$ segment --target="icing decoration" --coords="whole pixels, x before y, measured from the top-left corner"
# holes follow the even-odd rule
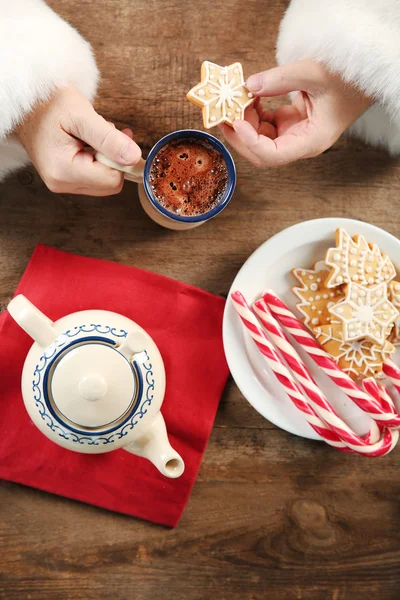
[[[222,123],[226,123],[232,126],[234,120],[244,118],[244,110],[255,101],[254,97],[244,86],[243,70],[241,63],[234,63],[225,67],[223,67],[205,60],[202,65],[201,70],[201,82],[195,86],[188,92],[187,97],[189,101],[202,108],[204,126],[208,129]],[[234,110],[235,116],[231,115]]]
[[[292,273],[303,287],[294,287],[293,291],[301,302],[296,305],[298,310],[304,318],[304,324],[311,329],[316,325],[323,325],[330,322],[331,316],[329,312],[329,306],[334,304],[345,297],[342,289],[336,288],[329,295],[324,283],[328,274],[324,263],[318,262],[313,269],[308,270],[299,268],[293,270]],[[314,321],[316,320],[315,311],[317,311],[318,317],[318,322]]]
[[[383,361],[384,363],[396,349],[389,341],[385,340],[383,346],[374,343],[364,339],[348,342],[344,342],[341,325],[337,324],[335,325],[326,325],[319,327],[314,330],[316,338],[341,369],[354,379],[361,377],[377,377],[382,376]]]
[[[357,235],[352,238],[343,228],[336,231],[336,247],[328,249],[325,261],[327,266],[332,268],[326,282],[326,287],[331,288],[343,284],[350,283],[350,281],[357,282],[364,286],[376,285],[384,282],[388,283],[396,276],[396,272],[392,262],[388,256],[384,255],[376,244],[368,244],[364,237]]]
[[[330,308],[331,314],[337,317],[342,324],[343,341],[350,341],[365,338],[382,346],[389,333],[394,322],[399,315],[398,311],[395,307],[388,299],[387,283],[382,283],[372,288],[364,288],[360,285],[356,283],[350,283],[347,287],[345,299],[339,303]]]

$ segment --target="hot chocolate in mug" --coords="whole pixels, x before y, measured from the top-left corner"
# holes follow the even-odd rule
[[[219,214],[228,204],[233,194],[236,183],[236,169],[232,156],[223,143],[213,136],[205,132],[197,130],[181,130],[169,134],[158,141],[151,150],[146,160],[142,159],[136,165],[125,167],[117,164],[98,152],[95,154],[95,158],[100,162],[114,169],[124,172],[125,179],[139,184],[139,198],[142,206],[148,216],[158,224],[169,229],[180,230],[190,229],[198,226]],[[224,187],[215,203],[207,210],[201,214],[187,215],[179,214],[168,209],[158,199],[151,181],[153,161],[166,146],[181,142],[190,144],[196,142],[203,144],[223,162],[226,176]]]

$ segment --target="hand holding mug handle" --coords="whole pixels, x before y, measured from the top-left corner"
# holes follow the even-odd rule
[[[123,166],[113,161],[106,156],[99,152],[94,152],[94,158],[106,166],[124,173],[124,179],[137,183],[143,183],[143,175],[145,163],[146,162],[142,157],[136,165],[128,166]]]

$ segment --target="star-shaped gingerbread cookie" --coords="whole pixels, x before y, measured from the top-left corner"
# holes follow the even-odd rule
[[[324,283],[329,273],[324,264],[320,262],[315,264],[313,269],[307,269],[297,268],[292,270],[292,273],[302,286],[300,287],[294,287],[292,292],[302,301],[295,305],[304,318],[304,325],[311,329],[322,325],[331,323],[331,319],[330,308],[344,298],[344,294],[340,288],[328,289]]]
[[[383,363],[395,350],[394,346],[386,339],[382,346],[371,342],[365,339],[354,341],[344,342],[342,330],[340,323],[333,325],[325,325],[315,329],[315,335],[318,341],[321,345],[332,357],[341,369],[354,379],[371,376],[376,377],[381,376],[382,372]]]
[[[387,283],[382,283],[372,288],[367,288],[355,283],[351,283],[347,286],[345,299],[330,308],[331,315],[342,323],[342,332],[344,342],[358,340],[365,338],[379,345],[383,345],[390,332],[399,312],[388,298]]]
[[[243,119],[245,109],[255,101],[253,94],[246,89],[244,85],[243,70],[242,65],[238,62],[225,67],[213,63],[208,61],[202,63],[201,72],[201,82],[195,86],[188,92],[187,97],[189,101],[202,108],[204,127],[208,129],[220,124],[225,123],[231,126],[236,119]]]
[[[340,228],[336,232],[336,247],[328,250],[326,255],[325,264],[332,269],[326,281],[326,287],[331,288],[352,282],[360,284],[367,287],[374,286],[383,282],[388,283],[395,277],[396,273],[395,269],[389,257],[383,254],[376,244],[369,244],[363,236],[357,235],[352,238],[345,230]]]

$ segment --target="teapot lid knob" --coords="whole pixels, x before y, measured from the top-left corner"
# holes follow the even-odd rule
[[[104,377],[98,373],[94,373],[92,374],[84,375],[80,380],[78,385],[79,391],[83,399],[90,401],[96,401],[102,398],[106,395],[108,388],[107,383]]]

